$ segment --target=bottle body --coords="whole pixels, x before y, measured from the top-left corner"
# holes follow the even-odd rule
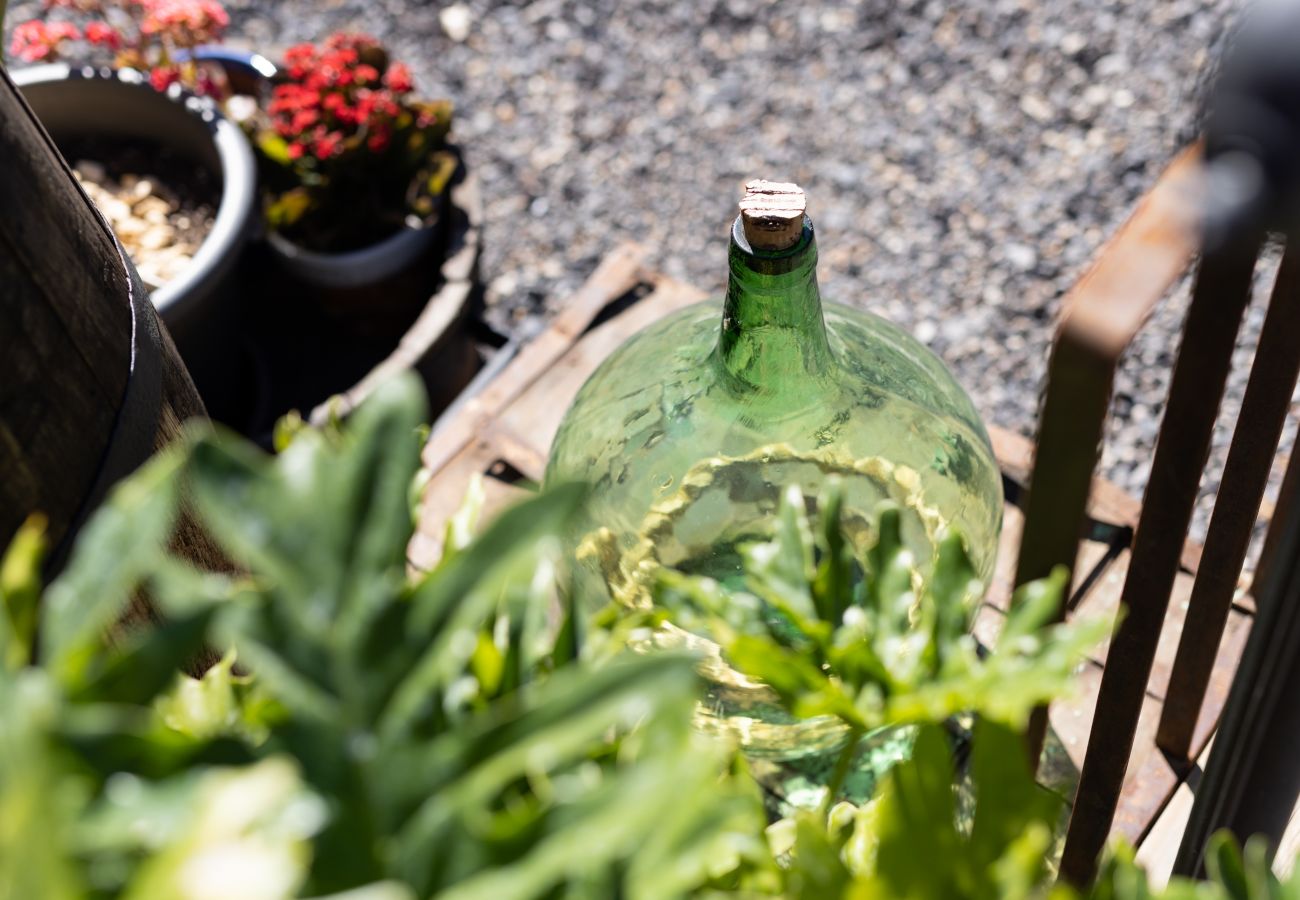
[[[736,546],[751,539],[770,539],[769,526],[785,485],[798,484],[811,499],[832,474],[842,477],[846,507],[867,518],[884,499],[903,508],[904,535],[919,561],[930,560],[937,535],[945,527],[959,528],[981,578],[991,575],[1001,523],[1001,481],[984,428],[955,384],[916,384],[916,372],[934,369],[951,381],[936,358],[898,341],[907,335],[875,316],[831,303],[824,308],[833,356],[856,359],[826,383],[805,386],[799,401],[781,413],[753,410],[722,385],[714,370],[719,311],[717,301],[705,301],[659,321],[619,349],[585,385],[556,436],[547,469],[546,481],[587,480],[595,487],[580,528],[586,538],[605,528],[616,537],[623,571],[602,571],[602,579],[622,584],[649,549],[637,547],[647,530],[655,533],[654,561],[725,582],[740,575]],[[596,549],[588,539],[585,555]]]
[[[895,326],[876,316],[819,299],[811,223],[799,244],[775,255],[753,252],[737,229],[732,234],[729,292],[722,304],[709,300],[665,318],[628,341],[602,364],[581,390],[555,437],[545,481],[587,480],[594,488],[573,536],[576,593],[594,607],[610,599],[631,606],[649,606],[655,568],[665,565],[742,588],[741,546],[770,538],[786,486],[799,485],[812,512],[828,478],[841,481],[846,534],[860,559],[875,541],[873,514],[883,500],[901,508],[904,538],[926,574],[940,537],[951,527],[960,530],[978,574],[987,581],[995,562],[1002,508],[1001,478],[985,431],[969,399],[937,357]],[[704,669],[710,688],[698,716],[703,726],[735,735],[750,754],[786,760],[834,749],[844,730],[824,718],[795,721],[783,715],[769,690],[729,668],[711,643],[697,636],[676,635],[705,653]]]

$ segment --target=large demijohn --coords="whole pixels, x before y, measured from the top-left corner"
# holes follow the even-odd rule
[[[844,517],[861,558],[875,537],[869,524],[880,501],[891,500],[902,509],[904,539],[925,569],[941,531],[959,528],[976,569],[986,581],[994,566],[1002,509],[1001,478],[984,428],[969,398],[934,354],[898,328],[877,316],[820,299],[816,274],[817,250],[803,194],[796,186],[752,181],[731,234],[727,297],[693,306],[650,326],[613,353],[583,386],[559,428],[546,472],[546,483],[582,480],[595,486],[575,538],[580,590],[585,597],[646,605],[654,567],[663,564],[739,585],[739,545],[769,538],[784,486],[799,485],[811,511],[828,477],[839,476],[844,491]],[[763,735],[760,715],[743,736],[751,750],[783,753]],[[718,685],[718,690],[734,699],[752,685]],[[746,704],[715,701],[719,712]],[[801,742],[816,744],[815,735],[804,733]]]

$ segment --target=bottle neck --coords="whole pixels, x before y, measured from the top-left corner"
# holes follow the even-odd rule
[[[816,275],[817,252],[812,224],[805,216],[802,235],[794,247],[778,252],[762,252],[751,249],[738,218],[733,228],[729,254],[730,274],[717,353],[719,362],[737,389],[762,393],[780,393],[806,382],[803,376],[821,376],[832,364]]]

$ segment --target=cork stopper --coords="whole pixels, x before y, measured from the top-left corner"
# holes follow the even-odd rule
[[[807,197],[797,184],[754,180],[746,184],[744,197],[739,204],[744,234],[751,247],[759,251],[781,251],[794,246],[801,237]]]

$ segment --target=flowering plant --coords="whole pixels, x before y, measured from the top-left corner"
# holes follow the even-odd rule
[[[445,144],[452,114],[450,102],[414,99],[411,73],[405,64],[391,61],[377,40],[361,34],[338,33],[328,38],[322,47],[303,43],[287,50],[281,82],[274,87],[269,104],[255,123],[255,141],[264,160],[270,193],[266,207],[268,224],[288,238],[312,249],[329,252],[349,250],[377,242],[405,225],[424,225],[436,218],[437,204],[456,168],[456,159]]]
[[[226,11],[218,0],[44,0],[45,13],[59,13],[60,18],[45,17],[22,22],[14,28],[9,53],[25,62],[53,62],[66,56],[70,45],[79,45],[78,58],[110,57],[113,67],[138,69],[148,73],[151,84],[160,91],[177,82],[198,93],[218,94],[217,84],[193,59],[193,50],[200,45],[219,41],[230,20]]]

